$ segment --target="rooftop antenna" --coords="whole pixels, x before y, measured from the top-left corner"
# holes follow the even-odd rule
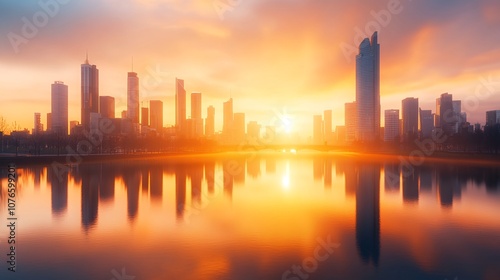
[[[88,59],[88,50],[86,50],[86,57],[85,64],[89,64]]]
[[[132,57],[132,73],[133,71],[134,63],[133,59],[133,55]]]

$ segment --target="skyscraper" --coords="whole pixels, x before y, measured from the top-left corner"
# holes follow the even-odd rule
[[[34,122],[33,135],[39,135],[43,130],[43,125],[41,123],[41,114],[39,113],[34,113]]]
[[[51,131],[58,134],[63,135],[68,135],[68,86],[62,82],[58,81],[51,85]]]
[[[405,141],[407,141],[416,138],[418,134],[418,98],[407,98],[402,101],[402,113],[403,129],[402,134]]]
[[[486,125],[489,126],[495,126],[496,124],[500,124],[500,110],[494,110],[492,111],[487,111],[486,114]]]
[[[115,118],[115,98],[110,96],[101,96],[99,97],[100,109],[101,117],[103,118],[107,118],[112,119],[110,118]]]
[[[432,131],[434,128],[434,115],[433,115],[431,110],[423,110],[419,109],[419,127],[420,137],[424,138],[428,138],[432,136]]]
[[[184,128],[186,120],[186,91],[184,87],[184,80],[176,78],[176,93],[175,100],[176,120],[176,124],[177,130],[178,132],[181,136],[185,134]]]
[[[397,141],[397,139],[399,139],[400,132],[399,131],[399,110],[393,109],[389,110],[385,110],[384,141],[386,142],[390,142]]]
[[[213,137],[215,133],[215,109],[213,106],[209,106],[207,109],[207,116],[205,126],[205,135],[210,138],[211,137]]]
[[[151,100],[150,103],[150,127],[154,129],[159,133],[162,131],[163,127],[163,102],[158,100]]]
[[[191,117],[193,124],[192,123],[193,127],[192,126],[193,131],[193,135],[196,139],[197,138],[201,137],[203,134],[203,129],[202,108],[202,94],[200,93],[192,93],[191,96]]]
[[[146,127],[149,126],[149,109],[147,107],[143,107],[142,109],[141,107],[141,125]]]
[[[222,131],[224,139],[225,137],[226,142],[231,142],[232,137],[233,123],[233,117],[234,119],[233,112],[233,101],[231,97],[228,101],[223,103],[223,129]]]
[[[359,47],[359,53],[356,57],[356,97],[357,121],[356,138],[358,141],[367,142],[379,139],[380,119],[380,46],[378,43],[378,36],[376,31],[370,39],[366,38],[362,41]]]
[[[81,122],[84,128],[88,130],[90,126],[90,113],[99,113],[99,74],[98,70],[95,65],[90,65],[87,56],[85,63],[81,65]]]
[[[136,72],[128,72],[127,87],[127,117],[135,124],[139,124],[139,79]]]
[[[448,135],[453,134],[456,121],[454,114],[453,107],[453,99],[451,94],[445,93],[440,96],[436,101],[436,122],[435,127],[440,128]]]
[[[47,113],[47,125],[46,130],[49,131],[52,129],[52,115],[51,113]]]

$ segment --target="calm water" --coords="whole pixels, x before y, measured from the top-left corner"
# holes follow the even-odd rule
[[[101,162],[76,166],[68,173],[58,174],[49,166],[18,167],[17,220],[16,235],[17,273],[7,271],[7,169],[2,169],[0,184],[0,279],[146,279],[400,279],[500,279],[500,167],[435,164],[408,169],[388,160],[367,161],[330,154],[306,155],[294,154],[272,155],[267,154],[173,159],[151,162]]]

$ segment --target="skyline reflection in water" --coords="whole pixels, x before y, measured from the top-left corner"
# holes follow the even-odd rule
[[[363,161],[356,158],[320,154],[316,155],[238,155],[223,157],[183,157],[166,160],[80,164],[66,174],[56,174],[50,166],[18,167],[18,207],[20,227],[18,237],[19,270],[15,277],[54,279],[112,279],[112,269],[119,271],[123,267],[138,279],[184,279],[281,279],[285,271],[313,256],[318,238],[328,238],[341,245],[312,271],[302,270],[311,279],[474,279],[498,279],[500,258],[500,180],[498,167],[432,164],[406,169],[393,161]],[[0,218],[6,221],[6,172],[2,169]],[[16,279],[4,268],[0,273],[3,279]],[[291,274],[287,279],[302,279],[299,274]],[[3,228],[0,236],[8,236]],[[0,251],[4,256],[5,246]]]

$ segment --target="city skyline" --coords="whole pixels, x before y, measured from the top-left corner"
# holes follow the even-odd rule
[[[165,104],[164,125],[175,125],[174,116],[169,112],[174,111],[175,77],[182,77],[186,82],[186,92],[203,92],[205,104],[215,106],[216,112],[222,112],[222,101],[232,96],[237,101],[235,111],[245,112],[247,119],[267,123],[273,118],[273,111],[285,108],[295,117],[294,130],[310,123],[310,117],[320,111],[333,110],[332,122],[334,126],[343,124],[343,105],[354,99],[354,52],[347,55],[341,47],[347,45],[356,48],[355,41],[370,34],[365,27],[372,21],[376,23],[381,11],[388,11],[388,4],[395,1],[373,1],[365,7],[358,3],[322,2],[298,3],[277,8],[277,2],[262,3],[258,2],[239,5],[226,13],[223,21],[210,4],[165,4],[163,8],[174,14],[185,11],[186,20],[179,23],[177,28],[158,39],[161,42],[178,36],[178,40],[159,51],[160,43],[142,49],[133,41],[131,47],[122,47],[109,55],[109,48],[115,46],[117,41],[134,37],[135,29],[125,32],[112,32],[113,36],[103,37],[95,25],[78,25],[86,35],[95,33],[97,39],[82,43],[71,36],[65,43],[71,46],[78,41],[78,46],[61,48],[59,32],[47,37],[47,33],[73,21],[68,14],[80,19],[92,10],[102,8],[97,23],[114,7],[111,2],[85,4],[70,3],[60,7],[61,12],[34,38],[19,47],[19,52],[15,54],[6,36],[1,45],[2,69],[9,73],[0,79],[3,91],[17,93],[2,95],[2,114],[9,122],[18,122],[23,129],[32,127],[32,117],[17,108],[25,108],[30,112],[41,112],[43,116],[49,111],[50,99],[43,89],[52,81],[60,80],[69,86],[69,120],[78,120],[79,94],[78,70],[74,66],[79,64],[85,51],[89,50],[90,60],[100,68],[100,92],[116,98],[116,111],[121,112],[126,106],[126,85],[123,81],[123,74],[129,71],[129,56],[135,56],[135,70],[141,79],[141,101],[160,100]],[[422,109],[434,109],[433,98],[444,92],[452,93],[456,99],[465,100],[475,93],[476,87],[482,85],[482,80],[495,81],[499,78],[500,53],[497,49],[498,41],[494,36],[485,36],[500,26],[500,14],[492,1],[474,2],[456,1],[452,4],[401,1],[387,24],[380,24],[380,43],[385,46],[381,51],[381,110],[396,108],[402,99],[411,96],[427,101],[421,104]],[[2,4],[11,13],[3,19],[2,31],[19,33],[23,23],[19,19],[23,16],[29,17],[39,6],[28,4],[20,8],[13,4]],[[279,24],[265,33],[263,27],[270,26],[271,17],[280,22],[300,9],[305,17],[316,15],[303,26]],[[499,98],[494,95],[485,100],[480,100],[479,108],[467,113],[471,122],[484,121],[482,111],[494,110]],[[262,23],[247,30],[240,30],[247,20],[255,19],[257,10],[268,8],[268,13],[262,15]],[[135,2],[130,4],[141,17],[147,9],[159,7],[155,0],[147,3]],[[138,25],[157,35],[158,26],[171,26],[168,21],[154,25],[149,20]],[[332,24],[330,19],[342,9],[352,11],[350,18]],[[455,54],[468,58],[463,60],[452,59],[454,55],[444,55],[449,43],[454,42]],[[240,49],[225,46],[228,42],[261,42]],[[53,51],[45,52],[43,58],[35,54],[38,46],[52,46]],[[120,6],[118,11],[113,12],[118,22],[127,19],[119,12],[132,12]],[[157,38],[147,32],[140,37],[148,43]],[[211,57],[200,45],[221,51]],[[30,77],[21,87],[18,81],[21,73]],[[220,132],[222,116],[216,114],[216,130]],[[462,31],[461,26],[471,21],[474,25]],[[415,18],[426,11],[435,11],[425,17]],[[253,35],[241,40],[241,35],[249,33]],[[304,43],[290,44],[297,39]],[[476,35],[476,28],[483,31]],[[248,12],[250,19],[243,17]]]

